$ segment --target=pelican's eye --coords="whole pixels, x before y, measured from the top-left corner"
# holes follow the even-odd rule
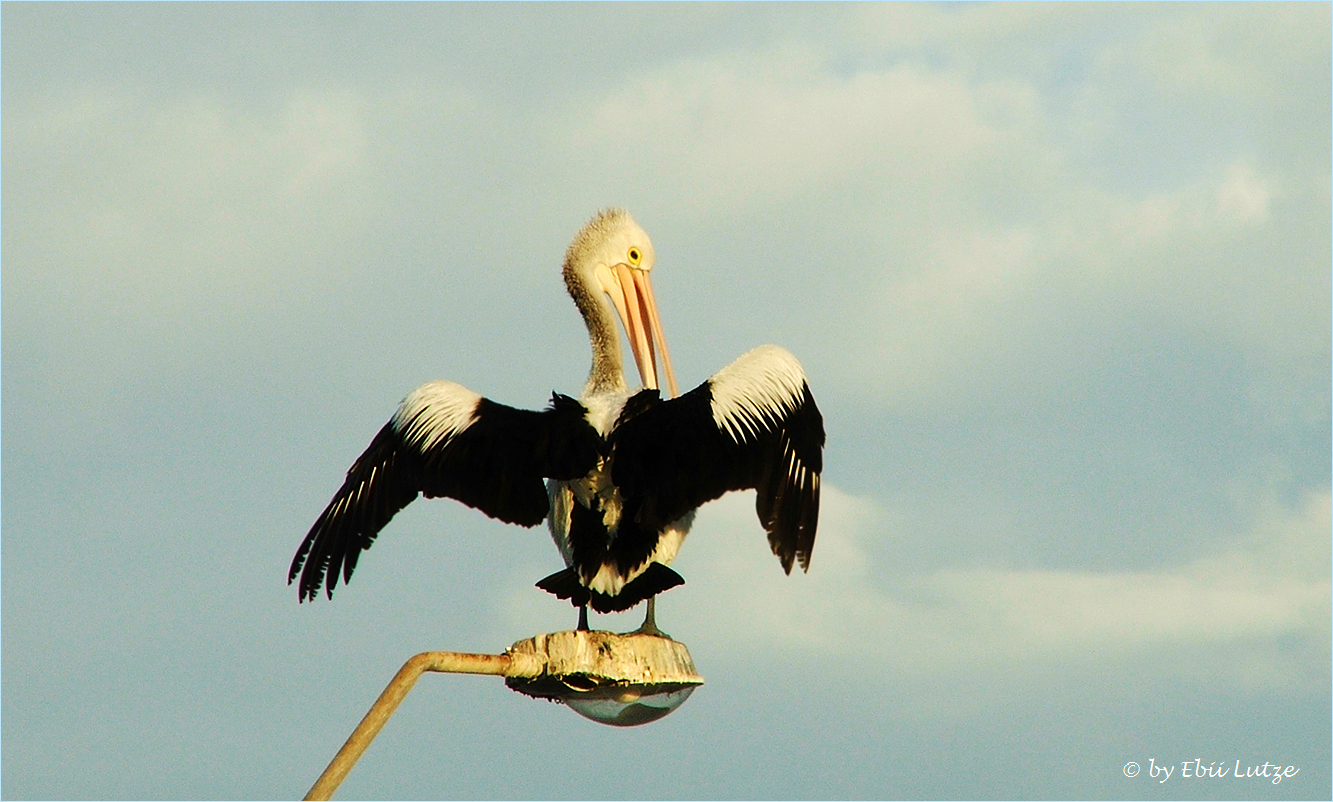
[[[635,265],[639,264],[641,260],[641,251],[636,247],[631,247],[628,252],[628,259],[631,265]]]

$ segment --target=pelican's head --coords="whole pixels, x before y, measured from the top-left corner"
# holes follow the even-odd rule
[[[578,232],[567,252],[563,272],[567,287],[588,322],[596,351],[598,335],[593,318],[599,311],[587,306],[596,296],[604,294],[611,302],[625,330],[643,385],[648,388],[658,389],[655,352],[659,349],[671,396],[678,394],[676,384],[650,281],[650,272],[655,262],[655,254],[651,240],[628,212],[621,209],[608,209],[599,213]]]

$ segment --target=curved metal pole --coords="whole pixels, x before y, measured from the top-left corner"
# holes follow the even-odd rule
[[[423,672],[433,672],[507,676],[516,667],[514,658],[508,654],[494,655],[433,651],[418,654],[406,661],[305,796],[305,800],[328,800],[410,690]]]

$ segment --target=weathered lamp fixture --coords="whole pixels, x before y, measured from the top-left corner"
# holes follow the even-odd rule
[[[506,675],[506,686],[525,695],[564,703],[583,716],[600,723],[618,726],[635,726],[662,718],[679,707],[701,682],[685,645],[667,638],[644,634],[619,634],[597,631],[565,631],[536,637],[515,643],[507,653],[542,664],[543,668],[539,674],[511,673]]]
[[[698,676],[685,645],[665,637],[638,633],[619,634],[600,631],[566,631],[535,636],[515,643],[500,655],[447,652],[424,652],[408,659],[306,795],[307,800],[328,800],[423,672],[503,675],[509,688],[529,696],[563,703],[592,721],[615,726],[632,726],[656,721],[677,709],[704,680]]]

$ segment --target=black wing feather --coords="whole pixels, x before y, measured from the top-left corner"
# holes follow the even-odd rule
[[[544,478],[571,479],[586,473],[596,464],[600,440],[577,400],[554,394],[550,408],[540,412],[518,409],[484,399],[478,400],[471,424],[425,447],[404,437],[413,421],[390,420],[351,467],[342,486],[313,525],[290,564],[288,584],[300,576],[299,595],[302,601],[315,598],[322,587],[330,599],[340,575],[344,584],[350,579],[361,551],[368,549],[391,518],[420,494],[429,498],[450,497],[502,521],[530,527],[541,523],[549,510]]]
[[[759,518],[767,532],[772,552],[778,556],[785,571],[789,574],[794,561],[804,570],[808,570],[816,533],[820,498],[819,477],[822,470],[822,447],[825,439],[822,418],[807,385],[803,387],[803,400],[775,430],[761,437],[756,507]],[[804,470],[789,471],[787,466],[799,466]]]
[[[788,574],[796,561],[807,571],[818,521],[819,481],[825,437],[822,418],[807,384],[802,382],[801,398],[790,410],[756,422],[747,438],[739,442],[713,420],[711,380],[674,400],[658,401],[655,391],[643,391],[625,404],[635,414],[625,416],[612,435],[612,477],[625,499],[625,515],[648,530],[657,531],[703,504],[733,490],[757,489],[756,510],[773,551]]]

